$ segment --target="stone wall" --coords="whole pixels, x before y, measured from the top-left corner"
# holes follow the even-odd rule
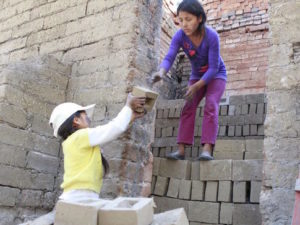
[[[266,73],[268,65],[268,52],[270,45],[269,41],[268,8],[268,0],[253,0],[247,1],[243,0],[239,1],[231,0],[224,1],[218,0],[203,0],[202,3],[207,15],[207,24],[211,26],[217,30],[220,36],[220,47],[221,55],[224,59],[228,74],[228,80],[225,93],[226,96],[247,94],[264,93],[266,85]],[[188,59],[182,52],[176,60],[171,73],[173,78],[165,81],[172,84],[168,87],[174,89],[167,94],[165,89],[162,94],[171,99],[182,98],[182,88],[187,85],[188,80],[190,73],[190,64]],[[172,13],[166,14],[167,18],[162,21],[169,21],[164,23],[162,37],[163,43],[161,49],[163,55],[167,52],[166,44],[169,44],[171,37],[174,33],[173,13],[176,13],[173,7],[166,7]],[[166,0],[164,1],[170,5],[172,1]]]
[[[159,53],[158,49],[160,29],[162,1],[147,1],[143,0],[117,1],[76,0],[66,1],[44,0],[34,1],[30,0],[22,1],[0,1],[0,68],[2,73],[8,65],[18,65],[19,61],[30,57],[51,56],[68,66],[69,82],[60,81],[56,84],[51,84],[49,79],[43,72],[35,77],[36,83],[21,90],[19,95],[26,91],[37,90],[41,100],[52,104],[46,111],[35,111],[37,115],[29,118],[35,118],[34,125],[38,127],[36,134],[49,132],[48,119],[50,112],[56,104],[66,101],[72,101],[81,104],[97,103],[93,125],[105,123],[116,116],[125,103],[126,97],[133,85],[147,86],[146,79],[158,65]],[[109,159],[111,169],[109,175],[104,182],[101,196],[111,198],[117,195],[137,196],[150,194],[151,184],[152,159],[148,145],[153,138],[152,132],[154,125],[154,113],[148,113],[146,117],[134,124],[124,136],[103,148],[104,155]],[[47,163],[57,163],[45,174],[35,176],[23,169],[8,171],[15,174],[17,178],[25,174],[31,180],[24,186],[19,186],[19,181],[3,180],[4,192],[24,198],[24,208],[23,212],[18,212],[18,207],[5,209],[1,215],[0,224],[11,224],[27,219],[19,215],[37,216],[39,211],[34,208],[49,210],[53,204],[46,207],[40,206],[33,206],[25,201],[36,202],[32,196],[41,200],[42,204],[48,204],[44,199],[45,191],[23,193],[23,189],[34,189],[36,184],[41,182],[43,186],[35,188],[40,189],[45,188],[51,201],[55,200],[56,195],[54,187],[54,174],[59,166],[57,155],[49,159],[45,156],[34,151],[27,155],[17,149],[24,143],[20,143],[10,148],[21,155],[17,163],[23,158],[29,157],[31,166],[35,168],[40,166],[38,159],[44,157]],[[64,84],[63,98],[58,97],[56,92],[41,85],[44,79],[48,80],[48,84],[60,87]],[[6,193],[1,199],[9,208],[19,204],[13,197],[6,199]],[[6,115],[22,106],[22,102],[17,102],[15,106],[5,109]],[[24,121],[20,121],[15,130],[23,135]],[[63,173],[61,163],[57,181],[57,185],[60,184]],[[13,138],[19,140],[13,133],[2,137]],[[56,144],[54,152],[59,150],[59,142],[51,140]],[[2,94],[7,95],[11,89],[2,89]],[[23,61],[25,67],[30,62]],[[28,166],[23,161],[22,168]],[[11,119],[7,116],[9,125]],[[7,169],[1,171],[6,174]],[[38,137],[36,141],[42,142]],[[17,100],[24,99],[20,96]],[[23,116],[27,118],[27,112]],[[38,117],[42,113],[43,117]]]
[[[66,89],[71,68],[60,63],[55,59],[47,57],[29,59],[23,62],[15,63],[10,65],[0,72],[0,134],[1,132],[0,146],[0,225],[17,224],[23,221],[44,213],[53,208],[59,191],[60,180],[58,174],[61,159],[60,146],[59,140],[53,137],[53,132],[48,123],[51,112],[55,105],[66,100]]]
[[[177,150],[176,141],[178,130],[179,118],[184,102],[183,100],[170,100],[166,102],[158,102],[155,129],[155,139],[152,150],[154,158],[153,170],[152,193],[157,206],[157,213],[179,207],[184,207],[190,223],[194,225],[204,224],[215,224],[254,225],[261,224],[261,218],[259,206],[259,199],[262,179],[264,124],[266,109],[266,103],[264,94],[253,95],[233,96],[222,99],[219,112],[220,127],[214,153],[215,160],[208,162],[195,161],[201,150],[200,140],[201,136],[201,126],[203,115],[203,103],[197,108],[195,129],[195,142],[193,146],[186,146],[185,153],[185,160],[181,161],[165,160],[166,153]]]
[[[269,55],[269,62],[267,86],[267,93],[268,104],[267,115],[265,125],[265,133],[264,152],[265,156],[264,167],[264,175],[262,193],[260,198],[263,221],[264,225],[283,224],[291,224],[291,219],[293,212],[294,200],[295,190],[294,192],[295,183],[298,173],[298,168],[300,161],[300,120],[300,77],[299,73],[300,69],[299,56],[300,31],[299,27],[300,15],[300,5],[299,1],[284,1],[270,0],[270,22],[271,42],[272,46]]]

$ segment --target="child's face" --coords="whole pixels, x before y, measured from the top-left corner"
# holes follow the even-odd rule
[[[80,115],[80,117],[75,117],[73,122],[74,126],[78,129],[87,128],[89,127],[91,122],[86,113],[87,112],[81,112]]]
[[[193,35],[197,30],[199,26],[199,25],[202,21],[202,16],[198,17],[190,13],[184,11],[180,11],[178,15],[179,23],[180,26],[184,32],[187,36]]]

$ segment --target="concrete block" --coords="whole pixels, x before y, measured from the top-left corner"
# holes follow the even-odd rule
[[[243,140],[217,140],[216,143],[215,147],[215,151],[222,152],[244,152],[245,150],[245,141]]]
[[[244,154],[244,152],[223,152],[215,151],[213,154],[214,158],[218,160],[232,159],[233,160],[243,160]]]
[[[187,216],[184,209],[182,208],[178,208],[180,209],[176,209],[164,212],[159,214],[155,214],[151,225],[189,225],[189,220],[188,222]]]
[[[262,182],[256,181],[251,181],[250,196],[250,202],[257,203],[259,203],[261,188]]]
[[[24,207],[41,207],[43,203],[42,201],[42,197],[43,193],[42,191],[28,190],[24,190],[21,192],[21,196],[20,205]]]
[[[220,223],[225,224],[232,224],[232,218],[234,206],[234,204],[230,203],[221,203],[220,219]]]
[[[200,176],[200,161],[195,161],[197,162],[192,162],[191,165],[191,180],[199,180]]]
[[[157,177],[156,176],[152,176],[151,187],[151,193],[154,194],[154,193],[156,182]]]
[[[25,167],[26,165],[26,159],[27,151],[21,148],[9,145],[3,144],[0,143],[0,155],[1,155],[0,159],[0,163],[3,164],[19,167]]]
[[[178,196],[179,191],[180,181],[179,179],[171,178],[170,179],[170,180],[168,188],[167,196],[170,197],[177,198]]]
[[[250,125],[250,135],[253,136],[257,135],[258,133],[258,126],[256,125]]]
[[[239,137],[242,136],[242,126],[235,126],[235,136]]]
[[[264,103],[261,103],[257,104],[257,112],[255,112],[259,115],[265,114],[264,113]]]
[[[165,177],[170,177],[180,179],[186,179],[186,180],[190,179],[191,169],[191,165],[190,161],[184,160],[175,160],[161,159],[160,164],[159,175]]]
[[[188,215],[188,209],[189,201],[178,199],[166,197],[154,196],[154,201],[157,207],[156,209],[155,207],[155,213],[166,212],[164,211],[180,208],[184,208],[185,211]]]
[[[152,198],[136,198],[120,197],[105,205],[99,209],[98,220],[98,225],[148,225],[152,223],[153,219],[153,206],[154,204]]]
[[[249,114],[256,114],[257,106],[257,104],[253,103],[250,104]]]
[[[168,181],[169,179],[165,177],[158,176],[156,181],[154,193],[155,195],[164,196],[166,194],[168,185]]]
[[[249,105],[247,104],[242,104],[241,114],[244,115],[248,114]]]
[[[158,157],[154,157],[153,160],[153,172],[152,170],[153,175],[157,176],[159,172],[160,160],[160,158]]]
[[[231,137],[235,136],[235,126],[229,126],[228,129],[228,136]]]
[[[218,186],[218,182],[214,181],[208,181],[207,183],[206,181],[205,196],[205,201],[209,201],[213,202],[217,201]]]
[[[233,225],[241,225],[239,224],[248,225],[261,224],[261,216],[259,206],[258,204],[234,204],[233,215]]]
[[[246,139],[245,141],[246,147],[246,151],[249,152],[262,152],[263,150],[264,143],[264,139]]]
[[[220,115],[227,115],[228,113],[228,106],[226,105],[222,105],[224,106],[220,106]]]
[[[80,225],[84,224],[91,225],[97,225],[98,223],[98,210],[102,207],[111,202],[111,201],[100,199],[102,200],[96,200],[90,199],[92,200],[86,200],[81,202],[77,202],[59,201],[56,205],[55,225]]]
[[[226,126],[219,126],[219,131],[218,135],[223,137],[224,136],[226,135]]]
[[[232,179],[235,181],[250,181],[255,180],[259,181],[262,180],[262,171],[263,161],[261,160],[234,160],[232,166]]]
[[[179,190],[179,197],[180,199],[184,199],[189,200],[191,197],[191,185],[192,181],[190,180],[182,180],[180,181]]]
[[[15,188],[6,187],[2,187],[1,185],[0,190],[0,206],[15,206],[17,199],[18,195],[20,194],[20,190]]]
[[[204,162],[204,161],[200,163],[200,179],[201,181],[210,180],[231,180],[232,176],[232,161],[230,160],[211,160],[213,161]]]
[[[203,202],[190,201],[189,204],[189,208],[188,217],[190,221],[194,221],[206,223],[212,223],[214,224],[219,222],[219,211],[220,205],[219,203]]]
[[[251,115],[245,115],[245,124],[251,124],[249,125],[256,124],[263,124],[264,120],[264,119],[263,115],[253,114]]]
[[[23,128],[25,128],[27,124],[27,117],[25,111],[22,109],[13,105],[5,104],[6,103],[1,103],[0,106],[0,120],[3,121],[7,122],[14,125],[15,126]]]
[[[250,125],[244,125],[243,128],[243,136],[249,136],[250,132]]]
[[[264,157],[263,152],[245,152],[245,158],[243,159],[248,160],[257,159],[259,160],[260,158],[260,160],[264,159]]]
[[[246,202],[246,182],[242,182],[236,181],[235,183],[234,181],[233,190],[233,202],[243,203]]]
[[[192,183],[192,187],[191,200],[203,200],[204,198],[204,182],[195,180],[193,180]]]
[[[219,181],[218,197],[218,201],[223,202],[231,202],[232,194],[232,185],[231,181]]]

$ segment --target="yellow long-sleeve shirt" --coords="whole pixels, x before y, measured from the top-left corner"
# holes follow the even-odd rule
[[[115,139],[126,130],[130,122],[132,114],[132,110],[126,105],[120,112],[117,117],[107,124],[93,128],[87,128],[78,130],[68,137],[62,144],[64,156],[64,179],[61,187],[64,191],[64,193],[69,191],[81,189],[90,190],[100,193],[102,182],[103,171],[101,154],[99,145],[102,146]]]

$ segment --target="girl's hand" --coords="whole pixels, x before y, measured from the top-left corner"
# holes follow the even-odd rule
[[[197,81],[199,82],[194,83],[194,84],[187,87],[187,91],[185,95],[184,96],[185,99],[187,100],[191,100],[196,92],[200,89],[205,85],[205,82],[202,80]]]
[[[144,97],[137,97],[133,96],[130,92],[128,95],[126,104],[135,112],[139,112],[142,111],[142,112],[144,111],[144,107],[146,100],[146,98]]]
[[[152,84],[153,84],[161,80],[166,73],[165,69],[161,68],[159,71],[152,74],[151,79]]]

